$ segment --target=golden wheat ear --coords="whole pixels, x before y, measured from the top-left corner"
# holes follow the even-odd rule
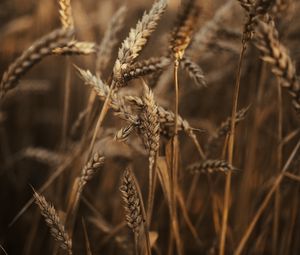
[[[131,29],[129,35],[123,42],[121,47],[118,52],[118,56],[113,68],[114,80],[119,84],[122,77],[122,71],[130,66],[133,62],[138,56],[140,52],[143,48],[151,34],[156,28],[159,20],[166,8],[167,4],[166,0],[157,0],[153,5],[149,12],[145,12],[141,20],[137,23],[136,27]]]
[[[60,20],[62,24],[63,28],[74,28],[74,22],[72,14],[71,0],[59,0],[59,8]]]
[[[204,174],[208,173],[208,174],[216,172],[221,172],[226,173],[231,172],[239,170],[227,162],[223,160],[212,160],[208,159],[206,160],[201,162],[197,162],[189,166],[187,169],[190,173],[196,174],[200,173]]]
[[[136,254],[139,254],[139,250],[143,247],[140,241],[140,236],[144,235],[146,241],[147,253],[149,255],[151,254],[150,242],[148,228],[145,211],[144,205],[141,192],[137,181],[131,169],[127,168],[124,172],[121,180],[121,184],[120,189],[123,202],[123,206],[125,211],[125,219],[129,228],[133,231],[134,235],[135,243],[135,248]]]
[[[291,96],[294,109],[299,113],[300,111],[300,84],[299,79],[296,72],[296,67],[284,45],[279,41],[278,37],[278,33],[275,27],[273,22],[266,23],[262,21],[257,19],[257,27],[255,41],[255,46],[259,49],[261,56],[263,60],[271,65],[272,70],[273,74],[281,80],[281,85],[286,88]]]
[[[53,237],[58,243],[61,249],[66,250],[68,253],[70,255],[72,254],[72,241],[69,236],[65,230],[65,228],[55,209],[51,204],[46,201],[45,197],[39,194],[35,191],[33,187],[32,188],[34,193],[34,197],[35,201],[39,208],[41,213],[45,219],[46,224],[49,226],[51,234]]]
[[[186,49],[190,43],[194,30],[197,25],[198,20],[200,13],[200,7],[197,5],[196,0],[182,0],[180,8],[177,17],[174,28],[171,35],[170,48],[172,52],[175,59],[180,60],[183,56]]]

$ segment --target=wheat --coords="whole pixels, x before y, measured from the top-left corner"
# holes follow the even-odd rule
[[[0,86],[0,98],[4,96],[7,91],[10,90],[16,86],[19,80],[33,65],[37,63],[41,60],[47,55],[51,55],[53,50],[60,47],[66,46],[75,31],[68,29],[69,30],[63,29],[57,29],[45,36],[38,40],[10,65],[8,69],[4,74]]]
[[[136,27],[131,29],[128,37],[123,42],[121,47],[118,52],[118,56],[113,69],[114,79],[118,81],[121,80],[122,70],[128,68],[138,56],[143,47],[146,43],[151,34],[155,30],[158,21],[166,8],[166,0],[157,0],[153,5],[149,13],[145,12],[141,20],[137,23]]]
[[[169,59],[165,57],[161,57],[157,58],[156,57],[152,57],[152,58],[145,60],[137,62],[131,66],[130,66],[126,69],[122,71],[122,77],[120,82],[121,84],[125,84],[129,81],[133,79],[139,78],[139,77],[151,74],[160,72],[166,68],[170,63]]]
[[[102,156],[100,156],[100,154],[96,152],[86,165],[83,168],[80,175],[78,185],[78,191],[76,192],[80,193],[82,192],[84,187],[88,181],[92,179],[92,178],[99,169],[100,167],[104,162],[104,157]]]
[[[138,193],[136,185],[133,179],[131,171],[127,169],[124,173],[122,177],[122,183],[120,189],[123,201],[123,203],[125,211],[125,216],[128,227],[132,229],[132,231],[138,234],[141,230],[142,224],[143,226],[143,221],[145,221],[142,214],[141,202]]]
[[[238,1],[243,8],[248,12],[250,12],[253,7],[255,3],[255,0],[238,0]]]
[[[278,38],[278,34],[275,27],[271,23],[268,24],[262,21],[257,21],[258,24],[257,29],[257,35],[255,39],[255,43],[256,47],[260,50],[261,54],[261,58],[272,66],[272,71],[281,81],[282,86],[287,88],[292,98],[292,102],[293,106],[298,113],[300,110],[300,87],[299,80],[296,73],[296,69],[294,64],[289,55],[286,48],[279,42]]]
[[[198,162],[191,165],[187,168],[188,171],[194,174],[201,173],[209,173],[219,172],[228,173],[228,172],[237,170],[237,169],[227,162],[223,160],[212,160],[208,159],[202,162]]]
[[[175,59],[179,60],[182,59],[185,50],[189,44],[191,40],[192,34],[197,23],[199,14],[200,13],[200,9],[197,5],[195,0],[182,0],[182,4],[181,4],[175,25],[175,27],[172,32],[172,35],[170,45],[172,51],[174,55]]]
[[[230,129],[231,116],[226,121],[222,122],[219,128],[217,129],[215,138],[218,139],[225,136],[229,133]],[[237,124],[243,120],[244,120],[247,114],[250,107],[249,106],[244,108],[243,108],[236,113],[235,120],[235,124]]]
[[[45,163],[51,166],[53,165],[57,165],[62,162],[63,157],[64,156],[60,154],[53,151],[48,150],[48,149],[36,147],[26,147],[21,153],[21,157],[30,158],[42,163]]]
[[[53,51],[54,54],[71,55],[86,55],[93,54],[97,52],[97,46],[95,43],[89,42],[84,42],[73,40],[66,45],[66,46],[58,48],[55,48]]]
[[[140,108],[144,107],[143,101],[140,97],[134,96],[125,96],[122,100],[118,95],[113,93],[111,97],[110,105],[113,110],[120,116],[124,117],[124,119],[128,119],[126,118],[132,115],[131,120],[135,120],[138,118],[132,114],[132,113],[124,101],[128,102],[139,107]],[[91,74],[91,72],[87,70],[86,71],[76,67],[79,74],[85,84],[90,86],[97,94],[102,101],[104,101],[108,95],[109,87],[102,80]],[[161,133],[166,136],[171,137],[173,133],[175,116],[173,112],[165,109],[158,105],[157,109],[159,118]],[[188,121],[184,119],[180,116],[178,116],[178,126],[179,130],[183,130],[191,137],[195,135],[193,129],[190,125]],[[134,122],[136,121],[129,121]]]
[[[204,52],[208,45],[212,42],[216,41],[218,31],[222,26],[223,22],[230,16],[231,12],[232,8],[233,10],[235,0],[230,0],[232,1],[228,1],[218,9],[212,18],[212,19],[208,20],[197,32],[195,32],[192,43],[188,50],[187,55],[191,56],[195,56],[199,55],[199,52]]]
[[[74,28],[74,23],[72,15],[71,0],[59,0],[59,8],[60,6],[59,12],[60,16],[60,20],[63,26],[63,28]]]
[[[136,127],[136,125],[132,123],[128,125],[129,126],[124,127],[117,131],[114,137],[114,140],[121,142],[125,142]]]
[[[150,170],[153,166],[155,157],[157,152],[159,148],[160,128],[160,124],[158,116],[158,108],[155,102],[153,93],[148,86],[144,82],[144,93],[142,98],[143,102],[143,107],[139,116],[140,122],[139,131],[141,132],[143,141],[145,146],[149,151],[149,158]]]
[[[44,217],[46,222],[50,229],[51,234],[58,242],[60,247],[63,249],[68,251],[68,254],[72,254],[72,242],[68,235],[65,231],[65,229],[54,207],[46,201],[46,198],[34,191],[34,197],[36,202],[40,209],[41,213]]]
[[[191,60],[189,57],[183,57],[180,63],[182,68],[187,71],[188,75],[194,80],[196,84],[199,88],[207,86],[204,74],[203,75],[203,71],[199,65]]]
[[[98,74],[102,73],[105,68],[108,64],[111,58],[112,52],[114,48],[118,42],[117,36],[119,32],[120,32],[124,25],[124,21],[126,12],[127,10],[125,6],[121,6],[117,11],[112,18],[106,30],[98,50],[97,55],[96,64],[96,68],[97,74]]]

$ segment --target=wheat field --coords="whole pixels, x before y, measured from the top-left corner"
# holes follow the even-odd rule
[[[298,75],[300,67],[300,2],[296,0],[149,0],[145,1],[129,0],[57,0],[53,1],[15,0],[1,0],[0,5],[0,202],[0,254],[75,254],[181,255],[300,254],[300,80]]]

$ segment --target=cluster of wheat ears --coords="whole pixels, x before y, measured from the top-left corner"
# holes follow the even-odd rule
[[[256,254],[298,254],[300,247],[299,183],[300,179],[298,163],[300,141],[298,127],[292,131],[284,126],[288,115],[296,122],[300,107],[300,84],[296,70],[296,65],[278,32],[279,25],[293,6],[292,0],[230,0],[223,4],[208,21],[204,22],[205,6],[201,0],[182,0],[178,8],[176,21],[172,23],[162,54],[153,48],[151,58],[141,59],[140,54],[143,49],[151,46],[150,36],[157,30],[168,6],[168,0],[155,0],[149,10],[145,11],[114,54],[120,35],[124,27],[127,8],[123,6],[118,9],[110,20],[100,43],[82,41],[76,38],[77,25],[71,0],[58,0],[58,10],[61,26],[37,40],[8,66],[3,75],[0,86],[1,107],[0,124],[4,122],[4,110],[7,101],[22,90],[48,90],[40,84],[23,84],[22,80],[37,64],[50,56],[65,56],[67,64],[62,115],[62,132],[57,151],[32,146],[24,149],[14,157],[5,159],[3,165],[5,173],[21,158],[32,158],[50,166],[52,170],[46,182],[39,187],[30,182],[31,198],[12,220],[11,227],[36,203],[57,244],[52,253],[83,254]],[[206,50],[220,52],[225,47],[218,43],[216,35],[219,27],[234,5],[239,5],[239,12],[244,19],[243,29],[241,33],[229,29],[223,31],[229,37],[234,37],[238,45],[235,49],[234,70],[230,70],[233,79],[220,81],[231,93],[226,99],[231,112],[223,110],[228,119],[212,132],[207,131],[208,125],[200,128],[196,120],[193,125],[181,115],[182,95],[189,83],[196,85],[193,89],[209,94],[212,77],[208,78],[199,63],[202,57],[200,48],[205,42]],[[263,182],[254,174],[256,148],[261,142],[258,130],[272,112],[272,123],[276,147],[263,155],[276,154],[270,160],[271,174]],[[259,63],[259,75],[250,70],[247,74],[258,89],[256,99],[243,108],[239,107],[241,90],[248,90],[243,81],[243,67],[249,60]],[[76,73],[88,94],[85,106],[71,124],[71,100],[73,85],[71,78],[72,69]],[[254,120],[252,141],[245,141],[236,130],[237,124],[247,120],[249,112]],[[94,55],[94,71],[86,70],[81,63],[72,61],[74,55]],[[109,174],[105,182],[94,181],[95,176],[103,172],[104,167]],[[109,152],[110,143],[120,149],[120,156],[116,157]],[[101,213],[102,209],[115,216],[110,219],[118,224],[109,223]],[[273,91],[277,95],[264,99],[263,89]],[[54,208],[47,197],[60,196]],[[262,111],[262,104],[272,104],[270,112]],[[31,244],[40,238],[35,230],[32,234]],[[169,104],[163,100],[165,91],[171,95]],[[285,211],[283,197],[288,199],[289,205]],[[284,99],[286,89],[290,101]],[[116,166],[112,159],[118,160],[122,161]],[[5,242],[0,248],[6,253]],[[160,88],[172,84],[168,90]],[[39,254],[49,254],[46,249]],[[215,109],[217,116],[222,109]],[[252,156],[246,157],[248,149]],[[239,188],[233,179],[238,179]],[[123,208],[120,215],[117,208]],[[252,56],[246,55],[249,49]],[[115,192],[105,193],[107,189]],[[96,202],[99,194],[101,201]],[[212,73],[216,79],[218,73]]]

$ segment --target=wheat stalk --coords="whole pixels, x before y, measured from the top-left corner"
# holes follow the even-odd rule
[[[72,254],[72,242],[68,235],[65,231],[65,229],[54,207],[46,201],[45,197],[41,195],[34,191],[34,196],[36,204],[39,206],[41,213],[44,217],[47,225],[49,226],[51,234],[54,238],[59,244],[59,245],[62,249],[67,251],[70,255]]]
[[[4,74],[0,86],[0,99],[4,96],[7,91],[13,89],[17,84],[19,80],[33,65],[37,63],[41,60],[47,55],[51,55],[53,50],[57,48],[65,46],[68,43],[74,32],[73,30],[69,29],[57,29],[33,43],[31,47],[24,51],[24,53],[11,64],[8,69]]]

